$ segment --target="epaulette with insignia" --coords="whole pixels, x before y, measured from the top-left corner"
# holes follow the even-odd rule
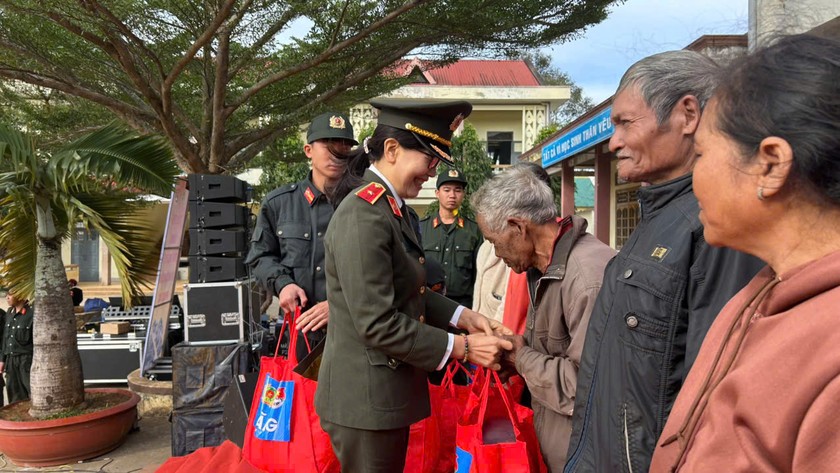
[[[367,202],[372,205],[376,203],[377,201],[386,191],[385,187],[380,184],[375,182],[372,182],[355,193],[356,195]]]

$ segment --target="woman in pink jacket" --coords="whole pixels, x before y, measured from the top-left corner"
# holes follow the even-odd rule
[[[727,304],[712,326],[670,414],[652,460],[651,472],[826,472],[840,469],[840,268],[840,42],[803,35],[786,37],[733,63],[723,75],[725,79],[703,114],[695,143],[697,159],[693,178],[706,240],[713,245],[726,246],[755,255],[769,264]]]

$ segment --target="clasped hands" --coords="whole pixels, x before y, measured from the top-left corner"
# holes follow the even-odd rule
[[[512,331],[497,321],[490,319],[479,313],[466,308],[461,314],[457,326],[469,332],[467,341],[464,337],[456,337],[452,355],[455,359],[463,359],[466,351],[466,361],[497,371],[501,369],[501,362],[504,354],[514,349],[514,345],[510,337],[515,336]],[[465,351],[465,341],[467,346]]]

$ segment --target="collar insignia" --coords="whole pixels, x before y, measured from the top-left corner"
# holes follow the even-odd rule
[[[340,116],[331,116],[329,120],[329,126],[330,128],[341,129],[345,129],[346,125],[344,118]]]
[[[433,221],[433,228],[437,228],[440,224],[440,221],[438,217],[435,217]]]
[[[458,217],[458,226],[461,228],[465,227],[464,226],[464,222],[463,218]]]
[[[402,213],[396,201],[392,196],[388,195],[387,198],[394,215],[401,218],[402,217]]]
[[[305,191],[304,192],[304,196],[309,204],[310,204],[311,206],[315,199],[315,196],[311,188],[307,187]]]
[[[371,182],[371,183],[361,189],[355,193],[359,197],[372,205],[376,203],[377,201],[386,191],[385,187],[380,184],[375,182]]]

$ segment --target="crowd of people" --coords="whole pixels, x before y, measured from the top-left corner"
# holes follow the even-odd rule
[[[782,38],[723,67],[699,53],[683,50],[652,55],[631,66],[620,81],[610,114],[615,130],[609,142],[621,180],[639,183],[640,223],[618,253],[586,232],[585,219],[558,214],[546,172],[537,165],[519,164],[491,178],[469,197],[467,182],[450,153],[452,135],[473,108],[463,101],[421,105],[374,101],[380,115],[374,133],[357,146],[348,117],[334,112],[313,119],[304,151],[313,163],[309,178],[271,192],[262,205],[248,260],[263,285],[279,298],[282,311],[304,310],[298,325],[324,347],[315,402],[318,415],[345,472],[402,472],[411,424],[429,416],[428,375],[455,359],[522,377],[528,387],[522,401],[530,405],[543,457],[551,472],[829,471],[840,463],[840,421],[833,411],[840,396],[840,363],[833,362],[839,335],[834,330],[840,294],[840,44],[837,40],[801,35]],[[435,177],[439,211],[421,220],[405,202]],[[465,197],[471,199],[476,221],[459,213]]]

